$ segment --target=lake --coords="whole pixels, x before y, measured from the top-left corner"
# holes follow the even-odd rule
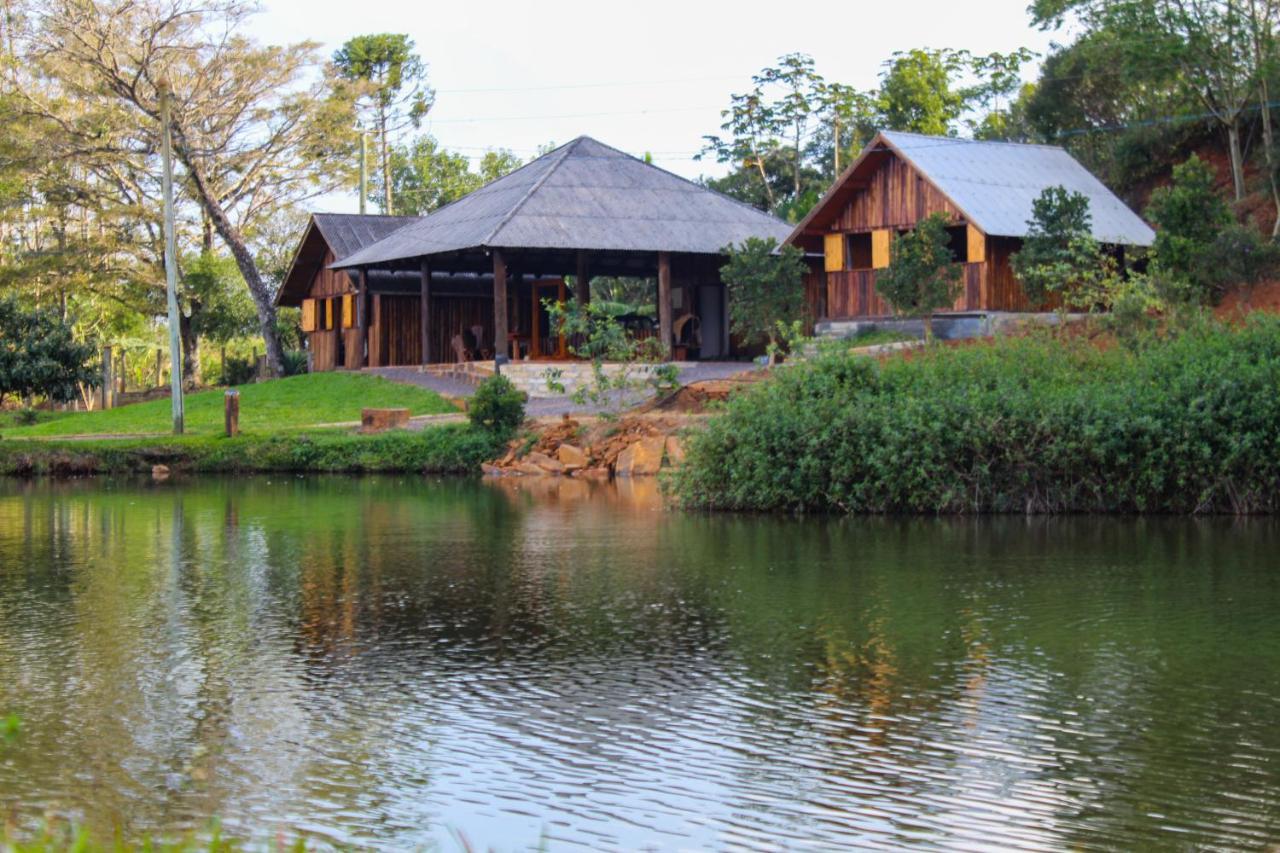
[[[284,477],[171,481],[0,482],[0,715],[18,713],[22,732],[0,748],[0,817],[22,828],[65,818],[107,837],[206,831],[216,817],[224,834],[259,844],[302,836],[320,844],[392,847],[820,848],[918,845],[1014,848],[1263,847],[1280,842],[1280,525],[1270,520],[1041,518],[805,520],[687,514],[662,509],[654,485]]]

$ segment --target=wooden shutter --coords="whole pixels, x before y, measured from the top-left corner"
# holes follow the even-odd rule
[[[985,236],[982,231],[970,223],[967,227],[967,261],[970,263],[978,263],[985,262],[986,256]]]
[[[324,330],[332,330],[334,327],[334,299],[324,299]]]
[[[824,235],[824,251],[825,255],[824,266],[825,271],[829,272],[843,270],[845,266],[845,236],[840,233],[829,233]]]
[[[872,231],[871,250],[873,270],[887,268],[890,263],[890,255],[891,233],[888,229],[880,229]]]
[[[302,303],[302,314],[301,327],[303,332],[312,332],[316,331],[316,299],[304,299]]]
[[[351,294],[342,295],[342,328],[347,329],[351,328],[355,326],[354,296]]]

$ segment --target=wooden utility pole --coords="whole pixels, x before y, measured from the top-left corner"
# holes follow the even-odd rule
[[[176,291],[176,246],[170,118],[170,91],[166,81],[159,85],[159,95],[162,130],[163,186],[163,208],[165,243],[164,256],[166,276],[171,362],[171,405],[174,434],[184,433],[184,409],[181,362],[181,346],[179,330],[179,313]]]

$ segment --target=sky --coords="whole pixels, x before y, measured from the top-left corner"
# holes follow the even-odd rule
[[[982,0],[966,5],[937,0],[845,0],[841,2],[654,0],[625,4],[604,0],[401,2],[378,0],[263,0],[265,10],[253,22],[253,36],[270,44],[314,39],[328,56],[353,34],[381,32],[407,32],[429,67],[429,81],[438,94],[425,128],[447,147],[476,158],[489,148],[506,147],[527,158],[548,142],[562,143],[584,134],[638,156],[650,152],[658,165],[690,178],[724,172],[713,160],[693,161],[704,134],[716,133],[732,92],[747,90],[752,75],[787,52],[799,51],[813,56],[820,75],[867,90],[876,85],[882,62],[895,51],[918,47],[967,49],[975,53],[1004,52],[1023,46],[1044,54],[1056,36],[1030,27],[1026,0]],[[355,194],[321,199],[318,208],[340,211],[356,208]],[[1023,70],[1033,78],[1034,64]]]

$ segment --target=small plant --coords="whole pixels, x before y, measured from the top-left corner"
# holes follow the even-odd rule
[[[897,313],[922,317],[926,340],[933,340],[932,321],[934,312],[953,304],[959,292],[961,270],[952,261],[947,230],[949,220],[945,213],[935,213],[920,221],[914,230],[894,238],[891,246],[890,265],[876,277],[876,288]]]
[[[749,238],[739,246],[730,246],[723,250],[728,259],[721,270],[721,278],[726,287],[729,305],[731,330],[749,341],[766,340],[770,364],[774,360],[783,342],[778,331],[801,321],[806,310],[804,283],[806,268],[802,253],[793,246],[779,248],[773,239]]]
[[[0,719],[0,744],[12,742],[17,738],[21,730],[21,719],[15,714],[12,713]]]
[[[484,380],[480,383],[468,406],[468,417],[472,425],[497,436],[506,437],[515,433],[525,419],[525,397],[506,376],[496,375]]]
[[[571,391],[571,399],[581,405],[589,403],[598,409],[602,417],[613,418],[630,399],[648,384],[660,387],[661,382],[676,382],[675,365],[662,364],[663,348],[656,338],[637,339],[630,335],[608,309],[595,303],[583,305],[576,303],[566,304],[547,299],[544,303],[556,332],[572,341],[569,350],[573,355],[591,361],[591,381]],[[566,394],[563,369],[550,368],[543,374],[549,390]],[[649,371],[640,371],[642,365],[655,365]]]
[[[39,418],[38,412],[34,408],[28,407],[24,407],[16,412],[14,416],[14,421],[17,426],[28,426],[36,424]]]

